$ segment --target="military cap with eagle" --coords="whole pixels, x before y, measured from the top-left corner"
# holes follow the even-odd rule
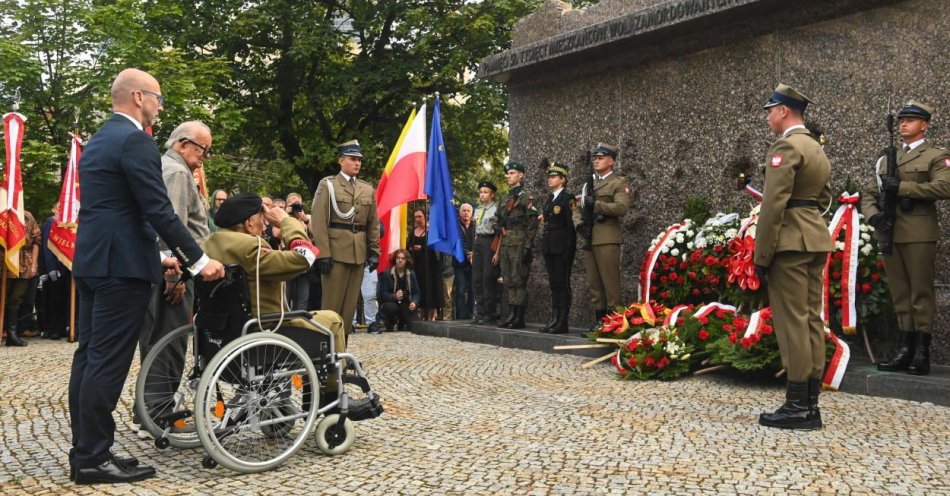
[[[898,117],[912,117],[921,118],[929,122],[933,113],[933,108],[919,101],[911,100],[902,106],[897,116]]]

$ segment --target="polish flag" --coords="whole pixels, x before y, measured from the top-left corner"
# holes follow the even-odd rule
[[[14,277],[19,275],[20,271],[19,262],[19,251],[25,243],[26,234],[25,229],[23,197],[20,156],[25,127],[26,117],[16,112],[12,112],[3,115],[6,156],[6,166],[3,177],[3,181],[0,185],[0,243],[5,251],[5,263],[10,272]]]
[[[70,133],[71,143],[67,167],[63,180],[58,209],[51,227],[47,245],[51,252],[71,271],[78,224],[78,214],[80,206],[80,195],[78,169],[82,148],[82,142],[78,135]]]

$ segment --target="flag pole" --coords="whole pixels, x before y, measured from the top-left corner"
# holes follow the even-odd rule
[[[76,318],[76,291],[75,280],[72,275],[72,270],[70,270],[70,276],[69,280],[70,286],[69,324],[69,333],[67,337],[68,342],[72,343],[76,342],[76,328],[75,324]],[[75,116],[73,126],[74,130],[74,134],[79,140],[79,123],[80,109],[77,107],[74,114]],[[63,205],[60,205],[60,216],[62,216]]]

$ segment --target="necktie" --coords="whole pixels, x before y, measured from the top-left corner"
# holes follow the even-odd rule
[[[906,144],[902,146],[905,153],[908,153],[911,149],[910,145]]]

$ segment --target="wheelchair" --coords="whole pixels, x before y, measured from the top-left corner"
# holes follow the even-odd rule
[[[135,411],[142,428],[151,433],[157,447],[195,448],[201,445],[207,453],[201,464],[206,468],[220,466],[242,473],[257,473],[278,467],[308,442],[319,451],[330,456],[344,453],[352,447],[356,435],[353,422],[377,417],[384,412],[378,395],[371,391],[360,361],[354,355],[335,351],[332,331],[313,319],[308,311],[285,312],[252,318],[247,273],[238,265],[229,265],[224,279],[210,282],[194,281],[198,304],[194,323],[178,328],[157,341],[143,361],[135,387]],[[305,319],[314,329],[292,328],[286,323],[293,319]],[[360,390],[359,398],[353,397],[345,386]]]

